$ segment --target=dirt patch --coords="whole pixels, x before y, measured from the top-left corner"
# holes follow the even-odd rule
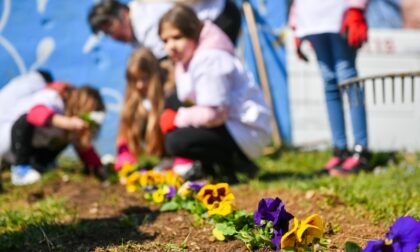
[[[77,212],[77,219],[83,228],[72,235],[65,236],[54,240],[55,244],[60,244],[60,250],[71,251],[107,251],[118,246],[124,246],[124,250],[131,251],[181,251],[184,247],[188,251],[248,251],[241,241],[220,242],[214,239],[211,234],[212,226],[194,219],[191,215],[183,211],[167,213],[158,212],[159,207],[151,205],[144,201],[139,193],[126,193],[124,188],[119,185],[112,185],[105,187],[93,180],[88,179],[81,182],[54,182],[37,189],[28,197],[28,201],[35,201],[45,197],[54,196],[67,198],[67,205]],[[252,212],[257,208],[258,202],[262,197],[279,197],[285,202],[287,211],[302,219],[314,213],[320,214],[327,223],[327,238],[331,240],[331,251],[340,251],[346,240],[352,240],[360,244],[365,244],[368,239],[382,237],[387,228],[382,225],[375,225],[364,216],[350,208],[334,196],[313,191],[301,192],[282,190],[255,190],[243,184],[232,189],[236,197],[237,207]],[[43,250],[48,248],[41,243],[28,250],[37,249]],[[265,248],[259,251],[270,251]]]

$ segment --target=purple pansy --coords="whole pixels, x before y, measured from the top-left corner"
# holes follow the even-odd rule
[[[278,250],[280,246],[280,242],[282,235],[288,231],[289,220],[293,218],[293,215],[289,213],[285,210],[285,206],[283,202],[277,197],[275,199],[269,198],[265,198],[259,201],[258,210],[254,214],[254,223],[261,228],[265,228],[265,224],[260,223],[262,220],[267,221],[271,221],[273,225],[274,233],[272,237],[272,241]]]
[[[171,198],[175,196],[176,192],[176,188],[173,186],[167,186],[169,190],[169,192],[165,194],[166,199],[167,198]]]
[[[190,188],[192,188],[197,194],[198,192],[204,185],[204,183],[200,183],[190,182],[189,183]]]
[[[418,221],[414,218],[409,216],[398,218],[390,228],[389,232],[386,235],[386,240],[373,240],[368,242],[366,248],[361,252],[415,252],[420,242],[420,221]]]

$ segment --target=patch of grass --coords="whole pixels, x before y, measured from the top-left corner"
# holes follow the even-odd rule
[[[404,215],[410,215],[418,219],[420,218],[420,154],[400,154],[387,157],[388,154],[380,153],[376,153],[372,159],[377,164],[381,164],[374,171],[355,175],[347,177],[332,177],[328,176],[320,177],[314,176],[313,172],[319,169],[326,162],[330,155],[330,152],[304,152],[291,150],[283,152],[279,158],[272,158],[266,157],[258,160],[263,170],[258,180],[251,181],[251,186],[258,188],[271,188],[275,187],[293,189],[303,191],[316,190],[322,193],[336,195],[350,206],[357,208],[363,208],[368,210],[372,215],[373,221],[384,221],[390,223],[398,217]],[[393,161],[387,163],[386,160]]]
[[[69,225],[67,230],[58,227],[56,225],[70,223],[74,220],[76,215],[74,211],[65,207],[65,200],[54,198],[48,198],[35,203],[31,206],[24,208],[15,209],[11,208],[3,208],[0,212],[0,249],[18,249],[32,244],[47,243],[48,247],[54,248],[54,244],[51,240],[58,236],[64,235],[70,231],[74,231],[75,226]]]

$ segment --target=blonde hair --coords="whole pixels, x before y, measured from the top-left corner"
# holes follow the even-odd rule
[[[158,61],[150,50],[145,48],[141,48],[134,51],[131,55],[128,61],[126,73],[127,86],[125,92],[125,98],[120,120],[119,137],[126,140],[130,152],[138,156],[144,153],[151,155],[155,155],[159,156],[163,154],[163,136],[159,126],[159,119],[164,107],[164,91],[163,87],[164,83],[162,71]],[[136,87],[136,83],[142,75],[147,75],[147,94],[144,98]],[[146,97],[150,102],[151,106],[149,111],[142,105]]]
[[[105,111],[105,106],[102,98],[98,90],[92,87],[86,85],[79,87],[72,87],[71,85],[67,85],[61,93],[63,100],[65,108],[64,115],[69,117],[76,116],[80,116],[86,113],[94,111]],[[76,140],[78,144],[82,147],[86,148],[91,146],[91,142],[94,135],[99,129],[99,127],[93,128],[89,127],[89,128],[81,132]]]

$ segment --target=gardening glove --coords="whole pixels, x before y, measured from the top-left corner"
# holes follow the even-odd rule
[[[343,22],[341,28],[341,32],[346,38],[349,46],[356,48],[360,48],[363,43],[367,41],[368,34],[367,33],[368,29],[366,21],[363,15],[363,10],[356,8],[351,8],[346,11]]]
[[[162,114],[160,118],[160,126],[161,130],[164,135],[168,132],[174,130],[176,127],[174,121],[175,123],[175,118],[177,114],[177,112],[171,109],[165,109]]]
[[[120,147],[119,145],[117,157],[115,163],[115,168],[114,166],[115,171],[119,171],[124,166],[122,165],[128,164],[132,165],[132,164],[136,163],[136,159],[134,155],[131,153],[126,145],[121,145]]]
[[[296,52],[298,56],[298,58],[306,62],[310,62],[309,61],[306,55],[302,52],[301,47],[302,40],[300,38],[296,37],[295,36],[295,40]]]

